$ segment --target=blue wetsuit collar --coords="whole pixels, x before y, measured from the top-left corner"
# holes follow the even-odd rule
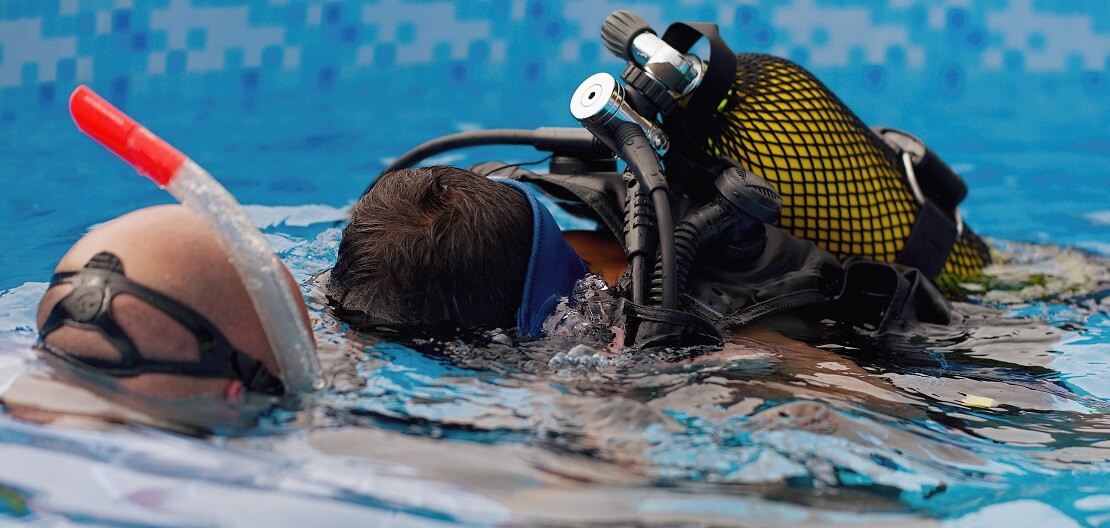
[[[543,333],[542,326],[545,319],[554,312],[560,298],[570,295],[576,282],[588,273],[586,265],[565,240],[559,227],[552,215],[536,198],[526,184],[514,180],[495,178],[497,182],[516,189],[524,195],[532,208],[533,224],[532,243],[520,307],[517,312],[517,326],[523,334],[537,336]]]

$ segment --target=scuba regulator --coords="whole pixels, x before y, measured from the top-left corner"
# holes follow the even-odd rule
[[[629,62],[621,76],[629,85],[623,85],[606,72],[588,77],[571,96],[570,109],[573,116],[626,163],[635,180],[628,188],[632,204],[647,198],[652,205],[657,228],[658,260],[653,272],[649,292],[644,292],[640,259],[645,257],[644,247],[653,245],[647,233],[625,227],[625,246],[629,255],[633,302],[654,304],[666,309],[676,309],[690,267],[698,249],[735,225],[742,225],[751,252],[760,252],[761,227],[778,219],[782,201],[775,189],[760,177],[727,158],[712,164],[720,170],[709,169],[716,192],[710,203],[692,211],[676,225],[670,201],[671,189],[659,156],[668,160],[670,140],[656,116],[669,114],[700,88],[712,69],[719,79],[729,66],[721,61],[706,63],[696,56],[679,51],[658,36],[643,19],[629,11],[616,11],[605,20],[601,32],[606,48]],[[687,28],[686,36],[701,35],[711,40],[711,61],[721,55],[731,65],[734,56],[717,34],[715,26],[704,24],[676,24],[677,28]],[[690,46],[698,39],[687,39]]]
[[[628,62],[618,79],[605,72],[586,77],[570,98],[570,111],[584,129],[549,128],[463,132],[430,141],[399,157],[382,172],[401,169],[440,152],[462,147],[497,144],[530,145],[553,154],[549,173],[540,175],[518,168],[499,174],[531,182],[550,194],[579,202],[583,207],[569,212],[593,217],[622,242],[630,266],[620,286],[633,305],[670,317],[686,304],[688,274],[706,247],[736,270],[760,258],[767,243],[767,225],[815,245],[840,261],[864,260],[913,266],[930,279],[973,276],[990,261],[986,244],[963,225],[957,206],[968,191],[960,178],[916,137],[891,128],[868,128],[827,87],[802,67],[785,59],[761,54],[735,54],[720,36],[714,23],[674,23],[660,37],[642,18],[629,11],[615,11],[604,21],[600,35],[607,49]],[[699,57],[689,50],[702,39],[708,43],[709,57]],[[626,169],[619,173],[613,156],[625,161]],[[702,319],[718,317],[702,310]]]

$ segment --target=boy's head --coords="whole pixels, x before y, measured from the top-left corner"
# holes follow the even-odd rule
[[[260,321],[241,279],[213,234],[198,216],[180,206],[163,206],[140,209],[99,226],[75,243],[56,266],[53,282],[39,303],[37,318],[43,355],[114,377],[120,386],[133,392],[164,399],[179,399],[208,394],[236,400],[243,389],[274,393],[281,391],[277,362]],[[288,288],[299,289],[287,271]],[[307,312],[302,311],[304,324],[308,325]]]
[[[537,333],[550,297],[555,294],[567,295],[575,280],[585,275],[586,267],[564,241],[551,215],[517,182],[495,181],[459,168],[441,166],[406,169],[383,175],[357,203],[342,236],[337,259],[328,283],[329,294],[342,311],[364,314],[375,322],[409,324],[449,322],[469,326],[521,326],[524,332]]]

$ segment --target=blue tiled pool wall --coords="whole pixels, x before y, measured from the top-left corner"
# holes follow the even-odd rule
[[[1105,139],[1110,131],[1110,3],[1103,0],[1060,2],[1009,0],[915,2],[908,0],[763,0],[739,3],[714,1],[514,0],[456,1],[416,0],[338,1],[116,0],[0,0],[0,124],[29,121],[63,112],[67,94],[79,83],[87,83],[117,104],[223,98],[244,101],[277,93],[324,92],[354,87],[385,101],[435,87],[501,86],[505,92],[532,90],[554,116],[563,117],[566,98],[581,79],[596,71],[619,72],[620,64],[599,44],[598,29],[607,12],[630,7],[661,28],[676,20],[715,20],[734,50],[767,52],[789,57],[812,69],[865,118],[914,128],[916,115],[940,109],[957,122],[969,116],[989,121],[980,132],[1020,140],[1065,137]],[[511,103],[517,95],[490,93]]]

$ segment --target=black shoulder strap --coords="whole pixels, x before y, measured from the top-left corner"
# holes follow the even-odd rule
[[[493,174],[536,185],[547,194],[558,199],[578,201],[586,205],[590,213],[606,227],[617,240],[623,240],[623,228],[624,216],[623,205],[627,188],[619,173],[561,174],[549,174],[539,175],[523,169],[513,169],[511,172],[500,171]],[[471,169],[478,173],[485,164],[480,164]]]
[[[718,345],[724,342],[722,334],[712,322],[691,313],[675,310],[640,305],[622,297],[618,301],[613,320],[613,324],[625,330],[625,346],[653,347],[670,346]]]

